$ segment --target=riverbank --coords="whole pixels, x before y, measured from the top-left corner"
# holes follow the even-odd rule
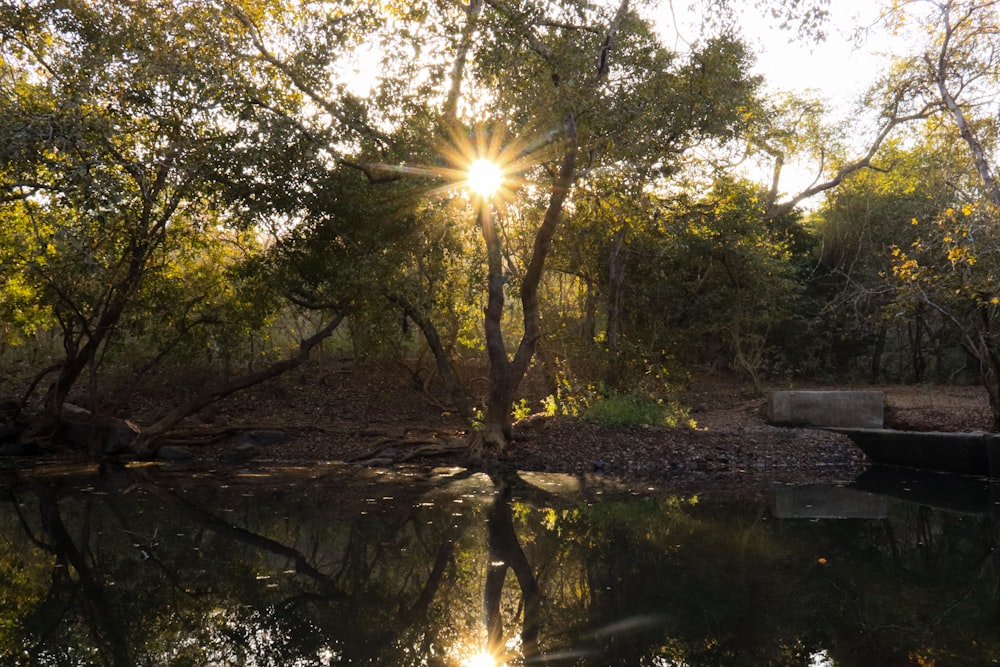
[[[362,366],[330,359],[219,403],[188,424],[178,443],[198,461],[223,465],[284,464],[303,465],[332,461],[371,466],[466,466],[462,421],[446,410],[433,388],[415,380],[402,365]],[[748,487],[816,482],[838,483],[853,480],[868,465],[863,453],[844,436],[818,429],[771,427],[763,418],[764,398],[750,394],[737,378],[707,375],[694,378],[679,399],[691,408],[697,428],[604,428],[576,419],[534,416],[517,424],[513,446],[491,465],[522,470],[615,476],[639,480],[659,480],[694,487]],[[887,392],[886,426],[910,430],[985,430],[990,422],[988,403],[982,388],[922,385],[873,387]],[[164,406],[165,397],[147,397],[139,412],[140,424]]]

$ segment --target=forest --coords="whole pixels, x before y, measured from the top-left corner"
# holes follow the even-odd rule
[[[121,394],[203,371],[155,421],[136,426],[134,453],[149,456],[172,430],[207,406],[328,353],[364,362],[404,361],[414,377],[436,385],[468,427],[471,456],[504,451],[518,417],[537,410],[576,416],[592,410],[633,410],[666,424],[676,420],[673,392],[691,372],[736,372],[753,391],[788,382],[981,384],[990,398],[994,429],[1000,427],[999,161],[1000,5],[994,0],[881,0],[877,30],[904,37],[907,51],[889,54],[849,121],[837,120],[823,96],[778,92],[752,70],[756,55],[738,21],[738,7],[751,4],[805,48],[824,38],[829,0],[757,0],[753,3],[604,0],[13,0],[0,5],[0,389],[0,442],[50,439],[83,408],[94,433],[124,419]],[[530,377],[546,389],[541,404],[524,389]],[[812,175],[803,187],[788,186],[792,170]],[[99,458],[105,446],[93,437],[83,453]]]

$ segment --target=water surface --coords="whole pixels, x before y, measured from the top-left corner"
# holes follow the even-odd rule
[[[598,478],[532,475],[496,477],[453,470],[386,473],[332,466],[227,472],[117,466],[79,469],[40,468],[3,474],[0,487],[0,665],[470,665],[486,649],[508,664],[599,665],[766,665],[770,666],[985,665],[1000,662],[1000,542],[992,485],[961,479],[951,489],[941,479],[904,476],[862,479],[853,488],[781,487],[768,494],[672,493],[669,488],[626,488]]]

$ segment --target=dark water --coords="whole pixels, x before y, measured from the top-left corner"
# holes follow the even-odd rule
[[[720,492],[676,495],[665,489],[617,489],[592,481],[532,476],[497,478],[454,471],[384,474],[331,467],[230,473],[118,468],[8,472],[0,480],[0,665],[481,665],[471,658],[489,646],[509,664],[693,666],[985,665],[1000,662],[1000,540],[993,487],[981,482],[906,476],[862,479],[855,488],[784,487],[759,500]]]

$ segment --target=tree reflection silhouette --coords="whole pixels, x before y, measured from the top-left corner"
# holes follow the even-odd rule
[[[487,633],[487,648],[492,655],[499,656],[503,651],[504,626],[501,611],[501,598],[508,570],[513,570],[520,589],[522,604],[521,652],[524,658],[530,658],[538,654],[538,636],[540,625],[541,596],[535,575],[520,545],[514,528],[511,504],[511,485],[506,477],[494,476],[495,497],[487,516],[488,565],[484,590],[484,615]]]
[[[456,667],[483,648],[510,664],[623,665],[647,664],[808,666],[812,655],[825,655],[839,667],[938,660],[938,664],[981,665],[1000,660],[1000,628],[995,624],[1000,572],[1000,523],[994,515],[958,514],[900,502],[885,519],[830,522],[777,520],[758,502],[579,493],[499,474],[382,475],[347,468],[323,478],[206,476],[201,481],[133,469],[108,469],[68,476],[7,475],[0,490],[0,664],[67,665],[318,665],[335,664]]]

